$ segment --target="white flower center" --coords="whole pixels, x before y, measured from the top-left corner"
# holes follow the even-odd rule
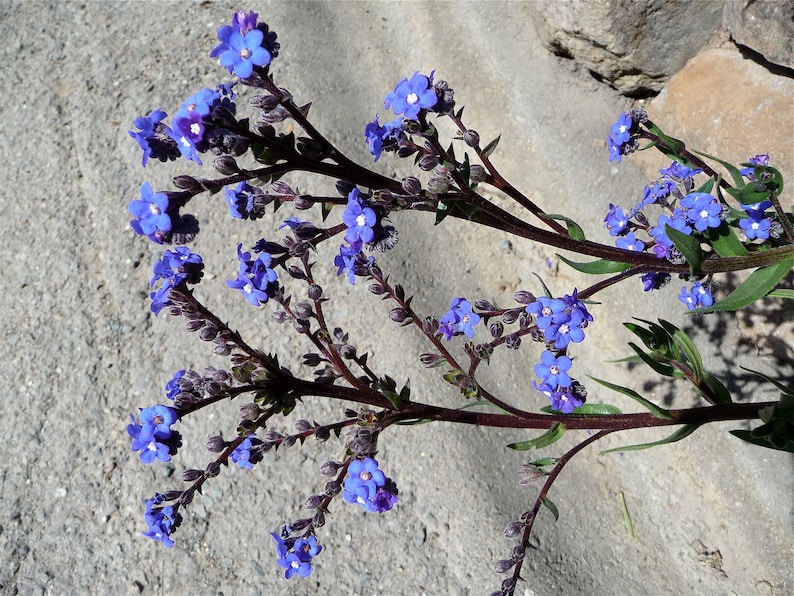
[[[702,209],[704,210],[701,210],[700,214],[699,214],[701,218],[707,218],[709,214],[707,210],[706,209]]]
[[[155,204],[154,203],[150,203],[149,209],[151,213],[151,214],[156,216],[161,214],[160,208]]]
[[[567,324],[561,324],[559,328],[559,333],[563,335],[569,333],[569,328]]]
[[[356,222],[357,226],[361,227],[365,227],[366,225],[366,219],[363,213],[356,217]]]
[[[243,48],[240,52],[240,58],[244,60],[245,60],[249,59],[251,55],[251,51],[247,48]]]
[[[409,105],[412,105],[416,104],[419,100],[417,94],[413,93],[409,93],[406,98],[406,100]]]
[[[369,481],[372,477],[370,473],[366,471],[365,471],[360,474],[360,478],[364,481]]]

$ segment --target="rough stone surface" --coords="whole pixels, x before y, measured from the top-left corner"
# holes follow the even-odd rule
[[[544,45],[556,54],[572,59],[626,95],[633,97],[647,97],[660,91],[666,80],[676,72],[694,55],[708,44],[710,37],[719,30],[722,24],[723,4],[715,1],[692,2],[688,0],[653,0],[641,2],[634,0],[576,0],[553,2],[529,2],[533,22]]]
[[[730,32],[732,39],[737,43],[747,47],[760,54],[771,63],[789,68],[794,68],[794,0],[773,0],[765,1],[743,0],[726,0],[724,11],[724,25]]]
[[[735,164],[741,163],[758,153],[768,153],[772,165],[781,170],[786,181],[794,179],[794,80],[784,76],[775,75],[751,60],[744,59],[737,49],[713,48],[702,52],[688,62],[682,70],[672,77],[659,96],[647,103],[648,116],[665,131],[682,140],[691,148],[713,155]],[[658,177],[659,153],[647,151],[637,154],[636,159],[650,178]],[[784,193],[782,201],[790,201],[791,193]]]
[[[499,589],[492,563],[508,556],[513,545],[501,535],[506,524],[528,508],[539,487],[519,487],[517,469],[534,456],[504,446],[539,434],[424,424],[393,429],[379,441],[379,459],[400,487],[400,503],[386,516],[336,503],[320,537],[325,548],[310,579],[286,582],[268,533],[303,515],[303,500],[323,488],[318,466],[344,454],[340,441],[312,442],[273,452],[251,472],[226,467],[193,502],[170,550],[144,537],[143,500],[155,492],[180,488],[183,470],[207,465],[206,437],[234,434],[238,403],[228,402],[179,423],[185,443],[171,465],[144,466],[131,451],[125,428],[131,412],[164,400],[163,386],[179,368],[226,365],[178,320],[149,313],[146,292],[159,248],[130,232],[127,205],[144,181],[166,190],[174,173],[207,173],[185,163],[140,167],[141,152],[126,132],[134,118],[160,106],[172,113],[189,94],[228,78],[209,56],[218,29],[240,5],[227,2],[41,2],[7,0],[0,3],[0,86],[8,96],[0,105],[0,151],[5,179],[0,194],[0,311],[3,317],[0,385],[0,594],[233,594],[274,596],[475,595]],[[383,109],[383,97],[404,75],[434,69],[453,86],[468,123],[487,141],[503,134],[492,159],[505,176],[545,208],[572,216],[594,240],[611,241],[601,222],[610,202],[636,201],[647,179],[631,160],[609,165],[603,138],[627,101],[585,73],[563,68],[530,31],[526,3],[288,2],[250,3],[277,32],[283,48],[273,67],[276,79],[302,103],[313,101],[311,120],[355,160],[390,175],[414,173],[409,163],[385,155],[375,166],[362,141],[362,127]],[[707,425],[685,441],[652,450],[599,455],[599,449],[664,438],[663,431],[637,430],[583,452],[571,462],[550,495],[561,511],[559,523],[543,513],[523,570],[522,595],[669,594],[787,596],[793,592],[791,511],[792,457],[746,445],[727,434],[734,424]],[[593,282],[558,264],[554,250],[451,220],[436,228],[429,217],[395,214],[401,244],[378,261],[412,295],[419,312],[443,314],[453,296],[484,297],[509,305],[517,288],[539,291],[537,272],[557,295]],[[705,366],[754,401],[776,397],[738,367],[747,364],[775,376],[792,377],[792,359],[760,353],[737,332],[734,316],[687,317],[675,297],[676,286],[648,297],[636,283],[603,292],[586,340],[576,351],[577,370],[633,388],[672,408],[699,404],[693,392],[608,360],[626,356],[631,335],[619,324],[630,316],[664,318],[699,334]],[[192,248],[205,257],[208,273],[196,292],[254,344],[296,363],[309,348],[294,332],[271,325],[271,305],[258,312],[223,283],[236,274],[236,245],[279,234],[276,226],[292,213],[285,207],[252,225],[230,219],[221,195],[190,203],[203,228]],[[386,303],[336,277],[329,247],[318,251],[316,270],[330,296],[327,316],[346,331],[373,368],[402,382],[410,378],[413,397],[460,406],[460,395],[416,360],[427,347],[417,332],[388,323]],[[520,350],[494,358],[482,381],[510,402],[537,409],[546,401],[528,388],[527,371],[539,354],[528,341]],[[344,406],[306,398],[299,415],[325,423],[342,418]],[[590,386],[590,399],[637,411],[630,399]],[[294,174],[287,181],[312,194],[331,192],[315,176]],[[540,456],[558,456],[585,433],[570,433]],[[628,537],[620,496],[625,497],[636,539]],[[290,433],[293,421],[277,419],[269,428]],[[727,79],[725,94],[742,81]],[[319,221],[317,210],[299,214]],[[509,200],[493,197],[523,215]]]

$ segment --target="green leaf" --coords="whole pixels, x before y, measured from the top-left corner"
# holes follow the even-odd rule
[[[670,377],[681,377],[682,373],[672,365],[658,361],[652,357],[654,356],[645,352],[638,346],[632,342],[627,343],[636,353],[641,360],[660,375]]]
[[[719,311],[732,311],[746,307],[771,292],[777,284],[794,266],[794,256],[771,265],[757,269],[751,273],[747,279],[729,295],[709,307],[687,311],[691,313],[705,313]]]
[[[543,458],[530,462],[530,465],[535,465],[533,466],[539,467],[554,466],[559,462],[559,458],[547,457],[548,458]]]
[[[713,189],[714,185],[714,178],[709,178],[697,189],[694,191],[698,193],[703,193],[710,194]]]
[[[622,272],[630,268],[631,264],[621,263],[605,259],[601,259],[594,261],[585,263],[575,262],[568,259],[559,254],[556,254],[557,257],[572,268],[578,271],[589,274],[606,274]]]
[[[788,299],[794,299],[794,289],[776,289],[766,295],[769,297]]]
[[[686,357],[695,376],[696,382],[699,382],[702,378],[703,373],[702,358],[696,346],[686,334],[680,329],[665,320],[659,319],[660,323],[671,336],[676,343],[681,349]]]
[[[649,131],[658,137],[659,142],[655,143],[656,147],[665,155],[671,159],[676,160],[683,165],[692,168],[696,168],[697,166],[682,156],[686,148],[684,142],[673,137],[667,135],[657,126],[654,124],[647,127]]]
[[[501,134],[495,138],[495,139],[488,143],[482,151],[482,154],[486,156],[490,156],[493,152],[498,144],[500,140]]]
[[[533,272],[533,275],[538,278],[543,288],[545,296],[549,298],[553,298],[551,292],[541,277],[537,273]]]
[[[333,207],[333,204],[325,202],[321,202],[321,209],[322,221],[324,222],[332,211]]]
[[[794,386],[787,386],[779,379],[774,378],[758,371],[753,370],[740,365],[740,369],[741,368],[746,371],[754,374],[759,376],[763,378],[774,385],[779,389],[785,394],[790,396],[794,396]]]
[[[615,391],[623,394],[638,402],[651,412],[656,418],[672,419],[672,416],[669,411],[660,407],[641,396],[631,389],[614,384],[588,375],[591,379],[604,386]]]
[[[736,235],[732,227],[731,227],[724,220],[718,228],[708,228],[705,233],[705,238],[715,251],[720,257],[743,256],[749,254],[747,250]]]
[[[584,241],[585,239],[585,234],[582,228],[575,222],[571,219],[563,215],[557,214],[548,214],[548,213],[543,216],[555,220],[564,221],[567,225],[569,235],[572,239]]]
[[[612,415],[619,415],[623,413],[619,408],[608,404],[586,403],[574,409],[570,415],[591,415],[595,416]],[[540,409],[542,412],[559,414],[559,411],[553,410],[551,406],[546,406]]]
[[[531,449],[540,449],[549,446],[561,438],[567,429],[562,423],[557,422],[545,433],[537,438],[517,443],[514,443],[507,445],[508,448],[520,451],[525,451]]]
[[[624,451],[641,450],[657,446],[673,443],[685,438],[694,432],[700,425],[698,424],[688,424],[690,425],[685,425],[669,436],[659,441],[649,443],[639,444],[615,448],[609,449],[601,452],[601,454]]]
[[[784,182],[782,174],[776,169],[770,166],[765,166],[753,164],[748,162],[740,164],[746,167],[750,167],[754,169],[754,176],[756,180],[763,181],[763,184],[777,195],[782,193]]]
[[[702,152],[692,150],[693,153],[715,161],[725,167],[731,176],[735,187],[744,186],[744,179],[737,167],[728,162],[722,160],[718,158]]]
[[[764,184],[755,181],[751,181],[740,188],[730,188],[726,190],[729,194],[742,204],[753,204],[767,200],[771,192]]]
[[[729,404],[732,403],[732,399],[731,394],[719,378],[706,371],[704,371],[702,380],[705,384],[712,392],[717,399],[717,403]]]
[[[794,440],[788,439],[776,442],[774,442],[769,436],[759,437],[752,435],[752,431],[744,430],[733,430],[729,433],[740,439],[755,445],[772,449],[790,452],[794,453]]]
[[[556,522],[559,518],[559,512],[557,507],[551,500],[546,497],[541,497],[541,501],[544,506],[551,512]]]
[[[693,236],[684,233],[666,224],[665,225],[665,232],[668,237],[685,258],[690,268],[690,272],[694,275],[698,273],[705,258],[704,254],[700,247],[700,241]]]

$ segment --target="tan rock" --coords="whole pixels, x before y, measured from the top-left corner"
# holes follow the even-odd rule
[[[744,59],[738,51],[730,49],[708,49],[690,60],[680,72],[673,76],[658,97],[649,102],[646,107],[650,118],[666,133],[684,141],[688,148],[705,152],[735,164],[742,162],[759,153],[769,153],[770,164],[782,172],[786,184],[781,201],[790,206],[794,195],[794,82],[790,78],[774,75],[754,62]],[[668,165],[665,158],[652,149],[632,156],[632,160],[652,179],[657,178],[660,164]]]

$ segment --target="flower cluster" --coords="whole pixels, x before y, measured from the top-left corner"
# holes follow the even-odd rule
[[[180,246],[172,250],[165,250],[163,255],[153,268],[153,276],[150,282],[151,289],[160,282],[159,288],[149,294],[152,301],[151,310],[157,315],[163,308],[171,303],[169,296],[170,290],[183,282],[194,284],[199,282],[203,274],[204,264],[200,255],[191,252],[188,248]]]
[[[627,113],[621,114],[617,121],[611,126],[610,131],[607,137],[607,146],[609,153],[609,162],[616,161],[619,163],[624,155],[627,155],[637,150],[639,146],[637,134],[639,127],[637,125],[647,119],[647,113],[642,109],[634,109]]]
[[[535,317],[535,324],[542,333],[547,349],[542,353],[540,362],[534,368],[535,374],[542,380],[539,385],[533,382],[533,387],[545,394],[551,400],[553,409],[567,414],[583,404],[586,398],[584,388],[567,374],[572,365],[572,360],[565,353],[570,343],[578,343],[584,341],[584,330],[593,319],[586,306],[577,296],[577,289],[573,293],[560,298],[540,297],[525,307],[525,311]]]
[[[346,502],[360,505],[370,512],[382,513],[391,509],[398,500],[396,484],[379,469],[377,461],[369,456],[362,459],[354,459],[349,465],[346,478],[344,482],[343,497]]]
[[[148,465],[158,459],[165,462],[170,461],[171,457],[176,451],[180,443],[179,433],[170,428],[175,423],[178,417],[175,409],[167,406],[158,404],[154,406],[140,410],[140,424],[135,420],[134,416],[130,415],[131,423],[127,426],[127,431],[132,440],[131,446],[133,451],[140,451],[140,461]]]
[[[334,265],[338,267],[337,276],[345,272],[348,278],[349,283],[354,284],[357,267],[374,262],[372,256],[366,261],[362,255],[363,244],[370,244],[375,240],[378,223],[378,218],[374,210],[367,206],[357,187],[348,194],[348,203],[343,215],[343,221],[346,227],[345,244],[340,245],[340,253],[334,258]]]
[[[271,535],[276,544],[279,566],[285,569],[285,578],[290,579],[296,575],[304,578],[309,576],[313,570],[312,559],[322,551],[323,547],[317,543],[317,538],[313,535],[296,539],[290,537],[284,539],[273,531]],[[290,529],[286,528],[282,531],[288,535]]]
[[[364,132],[364,136],[370,152],[374,157],[374,161],[378,161],[383,151],[389,151],[396,150],[403,135],[403,118],[401,117],[381,125],[380,125],[377,114],[375,119],[366,125]]]
[[[277,288],[278,274],[271,268],[272,260],[272,255],[264,250],[258,252],[257,257],[253,258],[250,252],[244,252],[240,243],[237,250],[239,265],[238,277],[234,280],[227,280],[226,285],[230,288],[239,290],[253,306],[258,306],[267,302]],[[265,244],[264,238],[257,243],[254,250]]]
[[[145,536],[160,542],[165,546],[170,548],[174,546],[174,541],[169,537],[173,532],[181,523],[181,515],[175,511],[173,506],[162,506],[164,499],[163,495],[156,493],[155,496],[147,500],[145,504],[145,519],[148,527],[148,531],[142,533]]]
[[[229,206],[229,215],[236,219],[244,219],[257,220],[265,215],[265,208],[267,204],[265,195],[261,188],[250,185],[247,181],[242,181],[233,187],[229,186],[225,187],[225,193],[226,201]]]
[[[464,298],[457,297],[452,300],[449,309],[446,314],[439,319],[439,332],[449,341],[454,335],[463,334],[470,338],[474,338],[474,327],[479,323],[481,319],[479,315],[472,311],[472,306],[470,302]]]

